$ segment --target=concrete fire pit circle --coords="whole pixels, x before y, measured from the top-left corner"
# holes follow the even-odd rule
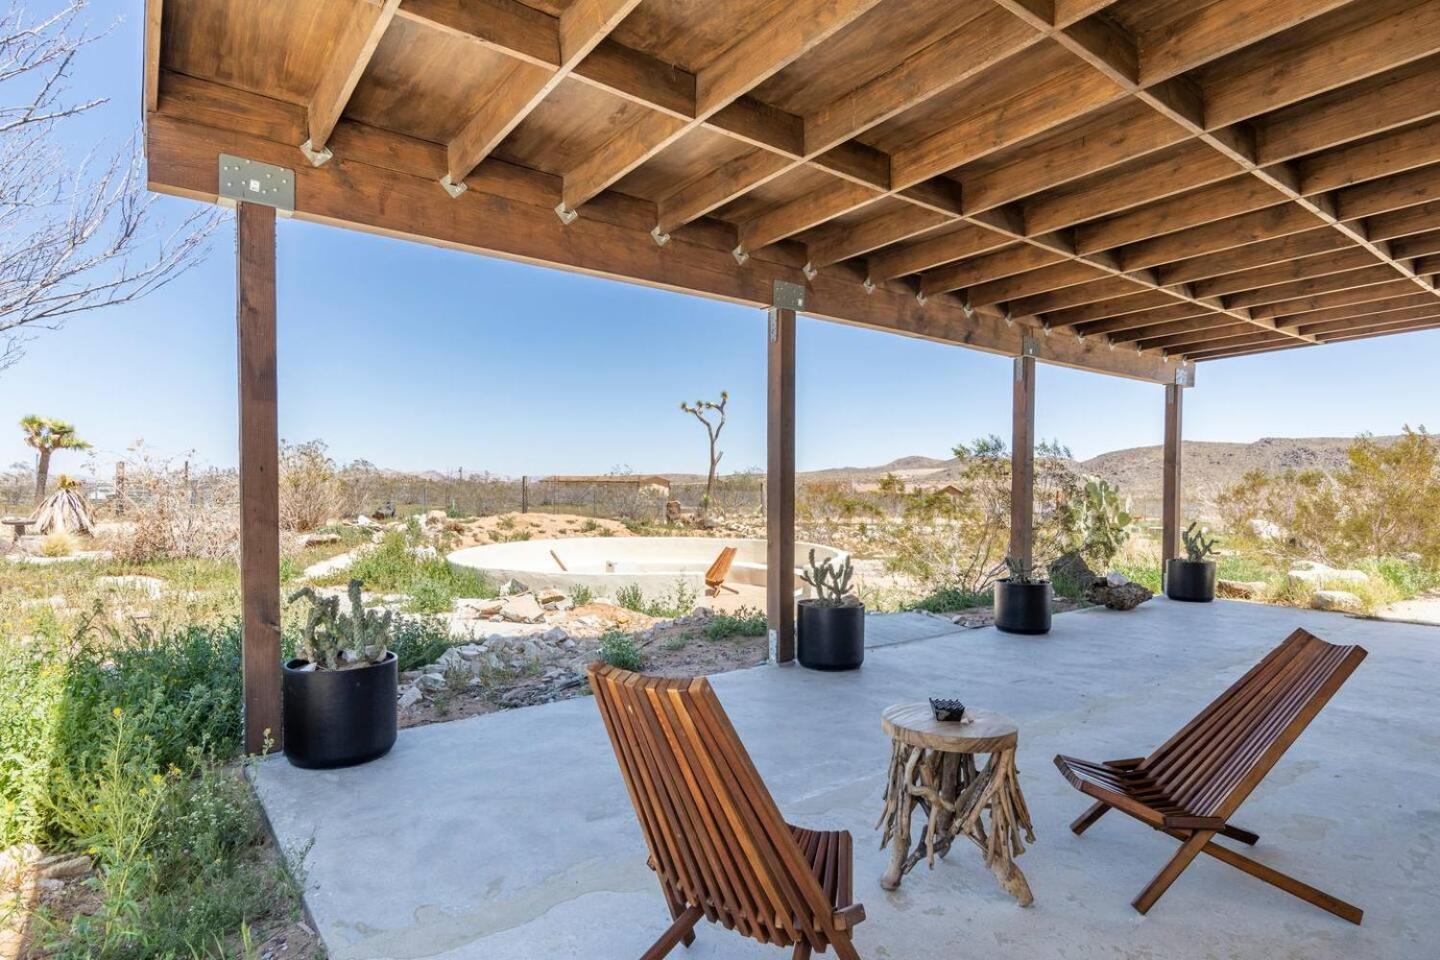
[[[449,553],[448,560],[453,567],[475,570],[497,585],[513,578],[533,589],[555,589],[565,591],[585,585],[597,596],[613,596],[617,590],[634,584],[650,597],[673,590],[680,580],[698,594],[704,587],[704,575],[724,547],[735,547],[737,551],[726,584],[764,586],[766,581],[766,540],[699,537],[579,537],[530,540],[475,546]],[[827,558],[842,564],[848,554],[833,547],[797,541],[795,553],[797,567],[805,564],[812,548],[818,561]],[[809,590],[797,575],[796,590]]]

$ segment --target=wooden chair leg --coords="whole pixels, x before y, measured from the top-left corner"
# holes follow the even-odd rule
[[[1218,844],[1206,843],[1203,847],[1203,852],[1341,918],[1357,925],[1361,924],[1364,912],[1359,908]]]
[[[1155,904],[1179,875],[1185,870],[1211,839],[1215,835],[1215,831],[1206,830],[1193,832],[1171,859],[1157,874],[1147,886],[1132,903],[1133,908],[1143,915]]]
[[[702,915],[702,909],[696,905],[686,909],[648,950],[641,956],[640,960],[661,960],[668,955],[675,945],[689,935]]]
[[[683,900],[666,884],[662,882],[662,890],[673,919],[678,920],[685,909]],[[693,928],[686,932],[681,942],[687,949],[695,942]]]
[[[1221,829],[1221,834],[1226,837],[1252,846],[1257,843],[1259,838],[1258,834],[1245,829],[1232,825],[1227,825]]]
[[[831,941],[831,947],[834,951],[838,960],[861,960],[860,955],[853,945],[852,941],[847,937],[843,937]]]
[[[809,943],[805,941],[801,941],[795,945],[792,955],[792,960],[810,960],[812,953],[812,949]]]
[[[1110,805],[1102,801],[1097,801],[1070,825],[1070,829],[1077,835],[1081,835],[1110,809]]]

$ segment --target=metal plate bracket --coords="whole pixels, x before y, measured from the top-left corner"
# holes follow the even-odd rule
[[[776,279],[773,283],[772,298],[772,306],[779,308],[800,311],[804,309],[805,288],[803,285]]]
[[[1176,367],[1174,373],[1174,382],[1177,386],[1186,387],[1193,387],[1195,383],[1195,371],[1194,364],[1190,362],[1185,362]]]
[[[222,153],[219,157],[219,199],[222,204],[232,206],[238,202],[254,203],[273,207],[284,214],[292,214],[295,208],[295,179],[293,170]]]
[[[1021,349],[1021,356],[1034,357],[1039,357],[1041,353],[1040,342],[1032,335],[1027,333],[1022,336]]]

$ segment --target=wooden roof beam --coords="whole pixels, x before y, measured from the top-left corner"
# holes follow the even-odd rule
[[[1401,260],[1412,259],[1418,257],[1440,254],[1440,231],[1433,231],[1395,240],[1391,245],[1392,255]],[[1417,272],[1426,272],[1421,270],[1417,268]]]
[[[1200,305],[1185,303],[1147,307],[1135,307],[1123,306],[1126,300],[1142,301],[1142,297],[1131,296],[1126,298],[1048,314],[1041,318],[1054,329],[1073,326],[1077,334],[1085,336],[1106,336],[1124,342],[1120,335],[1131,331],[1156,328],[1164,324],[1192,321],[1219,324],[1231,322],[1233,318],[1216,313]],[[1118,311],[1116,305],[1123,305]]]
[[[1193,283],[1192,288],[1197,296],[1226,296],[1276,287],[1292,282],[1380,266],[1375,258],[1362,248],[1349,245],[1342,249],[1309,256],[1300,256],[1263,266],[1231,272]],[[1335,231],[1324,231],[1334,236]],[[1393,280],[1393,272],[1388,275]]]
[[[1427,304],[1427,305],[1400,310],[1370,314],[1350,319],[1333,320],[1299,325],[1299,329],[1303,332],[1323,338],[1327,335],[1377,327],[1394,327],[1415,322],[1440,319],[1440,304]]]
[[[1207,5],[1201,5],[1152,29],[1141,30],[1136,37],[1139,54],[1139,82],[1148,85],[1175,76],[1305,22],[1346,4],[1351,0],[1269,0],[1261,5],[1249,0],[1217,0]]]
[[[1368,217],[1363,222],[1363,227],[1367,235],[1374,241],[1383,241],[1440,228],[1440,199],[1411,207]]]
[[[1109,340],[1118,345],[1130,344],[1172,334],[1183,334],[1235,325],[1236,321],[1228,316],[1212,314],[1183,316],[1175,320],[1152,323],[1115,330],[1107,334]],[[1246,326],[1252,333],[1254,328]]]
[[[1347,342],[1356,340],[1369,339],[1381,336],[1388,336],[1400,333],[1408,333],[1436,329],[1440,329],[1440,318],[1436,318],[1429,321],[1372,327],[1364,330],[1335,334],[1322,338],[1322,342],[1329,343]]]
[[[1335,196],[1336,220],[1349,221],[1418,205],[1440,199],[1440,166],[1418,168],[1402,174],[1340,190]]]
[[[1270,342],[1264,344],[1183,354],[1183,359],[1197,363],[1215,360],[1236,358],[1312,346],[1316,343],[1308,342],[1286,341],[1282,338],[1273,338]]]
[[[1301,193],[1308,196],[1410,171],[1431,164],[1440,163],[1440,117],[1301,159],[1296,165]]]
[[[695,118],[685,122],[663,114],[644,117],[615,135],[574,170],[566,172],[563,204],[568,210],[576,209],[682,136],[809,51],[877,4],[880,0],[768,0],[773,12],[765,24],[735,42],[695,76]]]
[[[1440,101],[1433,94],[1440,86],[1440,56],[1431,56],[1248,121],[1254,137],[1256,161],[1262,165],[1288,160],[1326,150],[1440,114]]]
[[[1356,288],[1324,293],[1256,306],[1252,311],[1256,316],[1272,318],[1277,326],[1287,330],[1304,323],[1304,320],[1288,319],[1299,315],[1332,307],[1374,302],[1394,298],[1416,288],[1401,278],[1377,284],[1369,284]]]
[[[903,205],[858,223],[834,221],[805,238],[810,265],[817,269],[870,253],[953,222],[953,217],[918,206]]]
[[[1138,350],[1173,349],[1183,347],[1211,346],[1242,338],[1251,338],[1256,332],[1256,327],[1245,323],[1231,323],[1200,329],[1167,333],[1129,341]]]
[[[1298,298],[1387,284],[1396,281],[1395,274],[1386,265],[1376,263],[1372,260],[1370,265],[1341,272],[1282,283],[1228,295],[1222,298],[1227,306],[1234,308],[1254,308],[1258,314],[1262,307],[1293,301]]]
[[[1062,253],[1026,244],[1020,244],[1001,251],[952,263],[921,275],[921,293],[931,296],[981,284],[1059,263],[1068,258]]]
[[[880,283],[952,262],[979,255],[1014,242],[1010,236],[976,225],[968,224],[958,229],[936,237],[923,239],[903,246],[883,250],[867,260],[868,277],[872,283]]]
[[[464,180],[630,12],[641,0],[577,0],[559,16],[556,31],[559,59],[554,69],[518,60],[511,64],[480,109],[469,118],[447,145],[447,175],[441,182],[454,197],[464,190]]]
[[[1257,331],[1245,336],[1232,338],[1222,345],[1183,347],[1161,351],[1165,357],[1177,357],[1192,361],[1196,361],[1263,352],[1295,344],[1295,340],[1282,333],[1271,331]]]
[[[1254,214],[1253,221],[1288,220],[1294,217],[1282,193],[1252,177],[1238,174],[1231,179],[1141,208],[1075,227],[1076,250],[1082,254],[1115,249],[1122,262],[1133,269],[1239,245],[1225,240],[1239,236],[1244,243],[1280,234],[1256,235],[1254,231],[1237,233],[1231,227],[1249,225],[1252,220],[1240,221],[1241,215]],[[1287,233],[1317,226],[1313,217],[1301,217]],[[1281,229],[1279,223],[1266,229]],[[1199,240],[1198,250],[1190,244]],[[1210,224],[1209,231],[1198,230]]]
[[[1336,320],[1351,320],[1368,316],[1418,308],[1429,309],[1435,302],[1435,297],[1422,293],[1407,294],[1402,292],[1398,295],[1390,296],[1385,299],[1312,311],[1298,316],[1294,319],[1282,318],[1276,325],[1283,329],[1302,329],[1308,325]]]
[[[362,3],[336,40],[333,53],[309,103],[307,114],[308,139],[299,148],[313,165],[324,164],[333,154],[327,147],[328,140],[381,40],[397,12],[401,0],[383,0],[382,4]]]
[[[1293,259],[1307,257],[1353,248],[1350,239],[1322,224],[1304,231],[1169,263],[1156,267],[1157,277],[1164,283],[1194,282],[1282,263]]]
[[[988,306],[1062,290],[1078,285],[1113,278],[1097,268],[1069,259],[1051,265],[977,284],[965,290],[965,299],[974,307]],[[1020,315],[1032,315],[1021,310]]]

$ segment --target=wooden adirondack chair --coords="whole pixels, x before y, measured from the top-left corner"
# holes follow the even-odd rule
[[[733,588],[725,587],[724,583],[731,569],[738,549],[733,546],[727,546],[722,549],[715,560],[704,575],[704,581],[712,596],[718,596],[722,588],[728,590],[732,593],[738,593]]]
[[[863,907],[852,900],[852,838],[847,831],[810,831],[786,824],[706,679],[667,680],[630,673],[597,663],[587,673],[650,852],[650,859],[674,922],[640,960],[661,960],[679,943],[692,944],[694,927],[702,917],[764,943],[793,947],[793,959],[803,960],[832,946],[840,960],[860,960],[851,940],[853,927],[864,919]]]
[[[1259,835],[1230,823],[1230,818],[1368,653],[1362,647],[1330,645],[1302,629],[1296,631],[1149,757],[1096,763],[1058,755],[1054,762],[1070,783],[1097,801],[1070,826],[1079,835],[1113,807],[1184,842],[1181,848],[1132,903],[1138,912],[1145,914],[1200,852],[1209,855],[1358,925],[1364,913],[1358,908],[1214,842],[1217,834],[1253,846]]]

